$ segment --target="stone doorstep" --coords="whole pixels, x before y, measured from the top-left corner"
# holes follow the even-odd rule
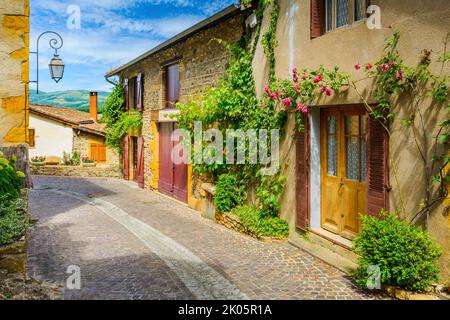
[[[325,262],[348,274],[350,274],[358,268],[358,266],[356,262],[343,256],[340,254],[322,245],[296,234],[297,235],[290,235],[289,239],[289,243],[303,250]]]

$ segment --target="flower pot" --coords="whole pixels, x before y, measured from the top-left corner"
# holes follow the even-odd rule
[[[82,163],[82,166],[85,167],[95,167],[96,165],[96,163]]]
[[[44,166],[45,164],[45,162],[32,162],[30,163],[34,166]]]

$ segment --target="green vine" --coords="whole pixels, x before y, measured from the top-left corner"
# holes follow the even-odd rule
[[[237,44],[228,44],[221,40],[215,40],[224,45],[230,51],[232,56],[230,64],[225,76],[215,88],[211,88],[205,95],[190,100],[183,104],[177,104],[182,113],[178,117],[179,127],[190,131],[193,137],[195,122],[201,122],[204,130],[214,128],[220,130],[225,137],[227,129],[241,129],[245,131],[249,129],[264,129],[268,130],[282,128],[286,120],[286,116],[275,109],[275,104],[268,99],[258,100],[256,96],[256,89],[253,74],[252,64],[259,38],[261,27],[261,23],[266,7],[275,1],[260,1],[254,13],[257,17],[258,25],[255,31],[255,39],[253,43],[249,43],[250,32],[246,33]],[[259,208],[273,216],[278,216],[280,206],[278,198],[282,191],[283,187],[274,187],[275,183],[266,182],[262,184],[262,177],[257,173],[264,167],[260,165],[250,164],[248,160],[244,165],[231,165],[223,163],[205,164],[194,164],[194,171],[207,176],[214,181],[220,180],[220,177],[234,175],[238,180],[238,184],[246,189],[254,185],[258,185]],[[271,27],[268,33],[262,37],[265,44],[265,51],[271,64],[271,78],[274,78],[274,69],[275,63],[274,52],[276,45],[275,35],[279,9],[278,0],[276,0],[272,12]],[[273,193],[269,201],[263,197],[268,192]],[[278,176],[274,176],[275,182],[284,180]],[[216,195],[223,202],[228,201],[221,195]]]
[[[106,124],[106,145],[111,148],[121,153],[123,147],[122,140],[128,134],[129,130],[141,130],[143,122],[141,113],[137,111],[125,111],[125,97],[123,88],[121,84],[116,84],[115,88],[105,102],[104,110],[102,116],[101,121]]]
[[[275,50],[278,45],[278,42],[276,36],[277,24],[278,22],[280,9],[279,0],[272,0],[272,9],[269,27],[268,31],[263,35],[262,41],[262,45],[266,56],[267,56],[269,63],[269,83],[272,84],[276,80],[275,75],[275,66],[276,62],[275,57]]]

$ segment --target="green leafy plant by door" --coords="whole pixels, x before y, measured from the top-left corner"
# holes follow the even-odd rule
[[[19,196],[22,183],[25,177],[24,173],[15,170],[15,160],[13,159],[10,161],[3,157],[3,153],[0,151],[0,196],[4,196],[8,198],[16,198]]]
[[[382,217],[362,216],[362,231],[354,240],[355,250],[360,256],[358,263],[359,268],[356,274],[356,278],[359,285],[365,288],[369,275],[367,271],[369,267],[374,266],[381,269],[381,284],[398,286],[405,289],[416,291],[422,291],[432,284],[439,281],[439,271],[438,260],[441,254],[440,248],[430,238],[429,234],[414,226],[400,220],[396,214],[390,214],[386,212],[382,212]]]

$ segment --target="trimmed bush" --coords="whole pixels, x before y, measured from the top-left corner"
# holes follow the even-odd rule
[[[229,214],[239,218],[240,222],[252,233],[258,236],[263,237],[272,237],[281,239],[287,237],[289,232],[289,228],[287,222],[277,217],[268,217],[262,212],[256,208],[251,206],[239,206],[232,210]]]
[[[359,285],[365,287],[369,276],[366,272],[370,266],[376,266],[380,268],[381,274],[381,283],[387,285],[392,285],[413,291],[422,291],[432,284],[439,281],[438,273],[439,275],[438,259],[441,254],[439,246],[432,241],[427,233],[418,228],[407,223],[399,220],[397,214],[390,214],[383,211],[381,219],[376,217],[368,216],[362,216],[362,232],[354,239],[354,243],[356,251],[360,256],[359,262],[359,269],[355,275]]]
[[[236,176],[231,174],[224,174],[220,176],[216,185],[216,190],[214,199],[216,208],[221,212],[224,213],[230,212],[235,207],[242,204],[245,199],[245,194],[244,187],[240,185],[238,180]]]

